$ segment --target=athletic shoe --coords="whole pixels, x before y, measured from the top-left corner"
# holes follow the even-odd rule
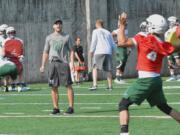
[[[118,83],[118,79],[117,78],[113,81],[116,83]]]
[[[126,84],[126,82],[125,81],[121,79],[122,80],[115,79],[114,82],[118,84]]]
[[[170,78],[166,80],[166,82],[173,81],[177,80],[176,79],[175,77],[170,77]]]
[[[56,115],[60,114],[60,110],[55,108],[54,108],[52,112],[51,111],[51,115]]]
[[[10,86],[8,88],[9,91],[16,91],[16,87]]]
[[[73,114],[74,113],[74,109],[71,107],[70,106],[64,114],[66,115],[67,114]]]
[[[120,133],[120,135],[129,135],[129,133]]]
[[[9,92],[8,87],[9,86],[4,86],[3,91],[5,92]]]
[[[107,87],[106,90],[111,91],[114,89],[111,87]]]
[[[94,91],[97,90],[97,86],[91,86],[93,87],[89,88],[90,91]]]

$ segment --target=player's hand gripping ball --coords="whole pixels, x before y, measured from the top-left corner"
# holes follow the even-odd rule
[[[126,25],[127,21],[127,15],[124,11],[119,17],[120,25]]]

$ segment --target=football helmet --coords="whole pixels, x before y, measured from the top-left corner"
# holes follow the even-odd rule
[[[148,32],[151,33],[160,34],[164,34],[167,29],[168,26],[167,23],[166,19],[161,15],[157,14],[152,14],[154,15],[150,15],[146,20],[148,24],[147,26],[148,28]]]

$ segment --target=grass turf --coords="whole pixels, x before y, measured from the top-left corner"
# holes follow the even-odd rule
[[[99,86],[97,91],[89,91],[88,89],[91,83],[87,82],[79,86],[74,86],[75,96],[75,113],[71,116],[64,116],[63,113],[68,107],[65,88],[60,88],[59,92],[60,94],[60,107],[62,114],[58,116],[51,116],[49,115],[52,109],[51,99],[49,87],[45,84],[34,84],[30,85],[31,89],[30,91],[18,93],[19,92],[7,92],[9,93],[0,92],[0,122],[1,120],[0,128],[0,134],[15,135],[98,135],[119,135],[118,107],[118,103],[127,87],[130,86],[134,79],[127,79],[128,84],[122,85],[114,84],[114,88],[113,91],[105,91],[106,85],[105,81],[100,81]],[[179,124],[173,120],[167,117],[156,108],[150,108],[146,101],[140,106],[130,106],[130,113],[132,117],[130,123],[130,131],[131,135],[179,135],[180,131]],[[164,82],[164,91],[166,94],[167,99],[171,106],[175,108],[180,111],[180,82]],[[148,118],[147,116],[160,116],[156,118],[152,117]],[[162,118],[163,115],[166,118]]]

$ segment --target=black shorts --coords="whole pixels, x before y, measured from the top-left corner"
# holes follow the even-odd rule
[[[70,72],[70,68],[68,63],[64,63],[57,61],[51,61],[49,64],[49,86],[52,87],[64,86],[68,86],[72,84],[72,81]]]

